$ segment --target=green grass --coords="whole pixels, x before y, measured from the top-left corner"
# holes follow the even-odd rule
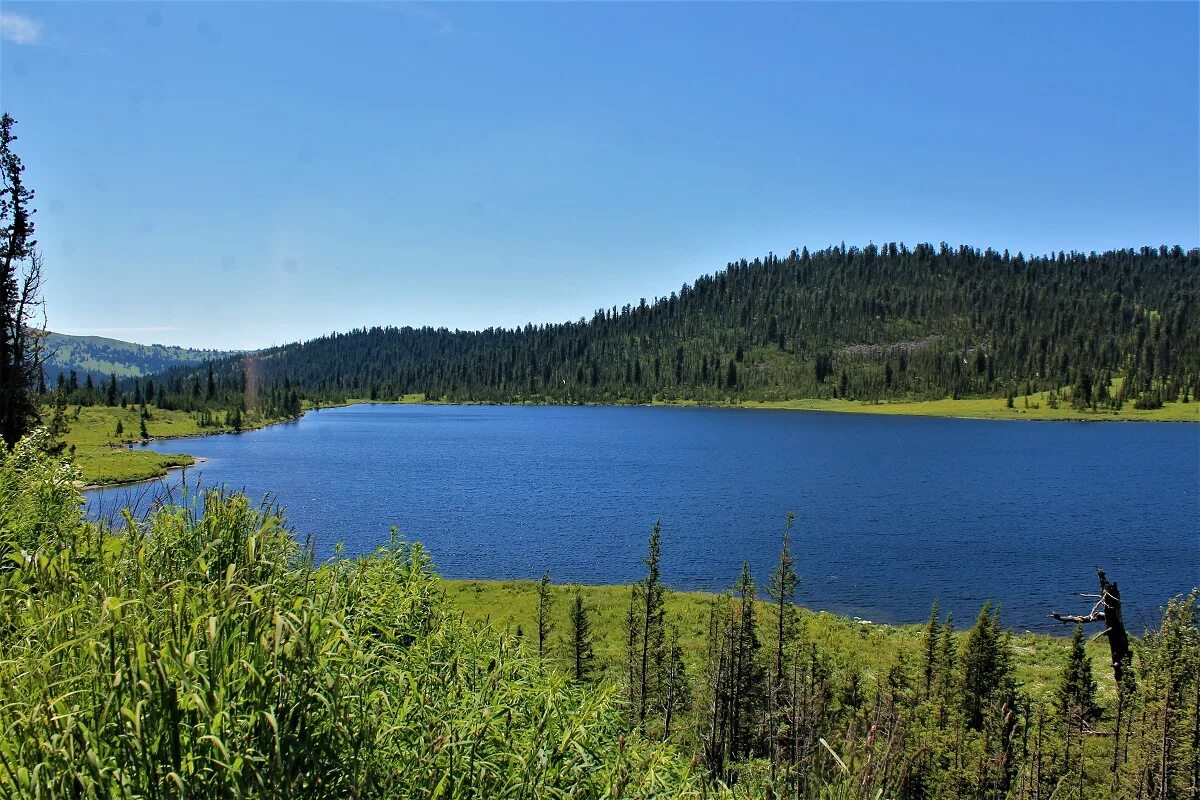
[[[1165,403],[1161,409],[1136,410],[1131,402],[1126,402],[1120,411],[1105,409],[1095,411],[1074,409],[1067,400],[1061,401],[1058,408],[1051,408],[1048,391],[1014,398],[1014,408],[1008,409],[1005,398],[980,398],[897,401],[865,401],[815,398],[765,401],[745,400],[716,403],[686,399],[665,401],[655,400],[651,405],[670,407],[702,407],[809,411],[1000,420],[1194,422],[1200,422],[1200,402],[1178,403]],[[446,400],[428,399],[421,393],[412,393],[395,400],[347,399],[343,404],[329,404],[329,407],[361,403],[446,405]],[[1119,387],[1121,378],[1114,378],[1113,392]],[[477,404],[469,401],[462,401],[463,406]]]
[[[538,658],[532,642],[537,585],[531,581],[441,581],[420,546],[394,540],[370,556],[315,565],[276,512],[241,495],[207,491],[195,506],[158,508],[141,521],[128,515],[119,530],[83,520],[73,467],[45,454],[46,433],[38,430],[11,452],[0,450],[0,796],[17,798],[102,797],[507,798],[761,798],[777,783],[761,748],[725,775],[738,777],[733,791],[705,782],[701,748],[709,697],[702,668],[710,593],[672,593],[667,602],[668,622],[680,631],[693,682],[669,742],[660,742],[652,719],[639,726],[622,698],[623,622],[629,586],[580,586],[596,627],[598,656],[609,679],[575,686],[562,668],[570,586],[553,586],[555,630],[549,658]],[[992,705],[983,730],[967,730],[962,702],[976,686],[962,668],[932,696],[920,696],[922,626],[866,625],[834,615],[802,610],[802,639],[819,650],[820,676],[799,688],[793,707],[807,743],[797,754],[795,774],[806,776],[803,797],[824,800],[897,796],[978,797],[994,778],[992,733],[1007,720],[1029,732],[1030,718]],[[1172,758],[1169,796],[1183,796],[1200,743],[1187,733],[1200,711],[1193,703],[1200,646],[1193,596],[1164,617],[1164,629],[1136,643],[1134,666],[1140,678],[1127,719],[1141,719],[1113,791],[1108,740],[1090,736],[1061,762],[1064,718],[1047,702],[1046,760],[1037,734],[1039,796],[1069,799],[1145,796],[1139,781]],[[1067,660],[1068,640],[1024,633],[1013,638],[1016,679],[1026,697],[1047,699]],[[1106,712],[1099,730],[1112,725],[1111,675],[1101,643],[1089,649]],[[886,791],[912,765],[933,790],[917,795]],[[765,602],[757,615],[763,662],[771,658],[770,608]],[[1159,719],[1174,719],[1174,756],[1156,751]],[[959,665],[987,656],[961,637]],[[1022,747],[1015,775],[1029,777],[1034,763]],[[761,705],[744,719],[775,725]],[[1057,790],[1075,785],[1076,762],[1083,792]],[[1167,677],[1183,688],[1163,695]]]
[[[126,408],[103,406],[69,406],[65,412],[69,431],[63,439],[68,447],[75,446],[75,463],[82,474],[84,483],[90,485],[109,485],[161,478],[169,469],[193,465],[196,459],[186,454],[163,454],[138,447],[140,412],[138,407],[130,405]],[[196,436],[232,431],[225,425],[200,427],[198,415],[183,411],[165,410],[150,406],[151,419],[146,422],[147,433],[154,439]],[[118,420],[124,429],[120,437],[115,433]],[[48,420],[53,412],[43,408],[43,418]],[[244,428],[260,427],[262,423],[245,423]]]
[[[803,399],[776,401],[736,401],[726,406],[749,409],[770,409],[915,416],[930,416],[983,419],[1066,421],[1123,421],[1200,422],[1200,403],[1166,403],[1161,409],[1143,410],[1135,409],[1130,401],[1119,411],[1106,410],[1092,411],[1074,409],[1064,402],[1057,408],[1050,408],[1048,392],[1028,396],[1029,406],[1025,406],[1025,397],[1015,397],[1014,408],[1007,408],[1005,398],[946,399],[919,401],[873,402],[838,399]],[[671,401],[660,405],[697,406],[696,401]]]
[[[924,634],[924,625],[865,624],[843,616],[799,608],[805,640],[816,643],[838,663],[855,666],[868,679],[882,678],[898,660],[917,663]],[[566,661],[567,649],[563,641],[568,629],[568,611],[573,591],[578,587],[592,616],[596,636],[595,649],[598,665],[611,677],[619,681],[624,662],[624,622],[630,595],[629,585],[552,586],[554,632],[552,653]],[[527,637],[536,634],[537,581],[442,580],[446,595],[463,613],[468,621],[486,623],[499,630],[515,631],[519,625]],[[1014,635],[1017,678],[1032,698],[1048,696],[1069,654],[1071,628],[1063,626],[1064,637],[1027,633]],[[690,672],[699,674],[703,665],[709,617],[709,604],[716,595],[700,592],[670,592],[666,603],[668,620],[678,628]],[[1107,644],[1102,641],[1088,646],[1095,675],[1100,676],[1101,699],[1106,703],[1115,702],[1115,692],[1104,676],[1110,674]],[[759,619],[768,620],[773,610],[763,603]],[[975,620],[958,620],[956,627],[962,631]]]
[[[368,557],[314,567],[276,514],[239,495],[205,493],[202,512],[171,506],[117,531],[83,521],[70,468],[38,454],[43,441],[26,440],[11,455],[0,448],[0,796],[7,798],[362,798],[692,798],[701,797],[699,770],[671,744],[656,743],[626,729],[624,708],[611,686],[571,686],[562,675],[542,668],[517,641],[463,622],[442,596],[421,547],[396,542]]]

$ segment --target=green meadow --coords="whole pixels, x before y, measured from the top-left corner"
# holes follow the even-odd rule
[[[881,680],[896,663],[917,663],[924,635],[924,625],[888,625],[800,607],[798,611],[803,640],[816,644],[839,665],[856,668],[870,681]],[[552,585],[552,659],[569,662],[569,647],[565,638],[570,628],[569,609],[576,590],[581,594],[594,624],[596,663],[612,680],[620,680],[625,658],[625,620],[632,588],[628,585]],[[531,636],[536,629],[537,581],[441,580],[446,596],[467,620],[489,625],[499,630]],[[1032,698],[1048,698],[1070,651],[1069,627],[1064,627],[1063,636],[1019,632],[1013,639],[1016,677]],[[669,592],[666,601],[667,621],[678,629],[689,668],[696,675],[703,669],[712,603],[717,595],[701,592]],[[1108,645],[1100,641],[1087,646],[1095,674],[1102,675],[1107,668]],[[1101,695],[1108,701],[1116,700],[1110,681],[1101,684]],[[773,610],[766,601],[759,601],[760,619],[769,619]],[[973,620],[958,620],[958,628],[965,629]],[[774,646],[768,631],[764,638],[768,650]]]
[[[140,447],[140,408],[131,404],[124,408],[117,406],[68,406],[64,417],[69,429],[62,438],[68,449],[74,448],[74,463],[81,473],[83,482],[88,485],[109,485],[161,478],[171,469],[195,464],[195,458],[186,454],[162,454]],[[213,414],[211,424],[202,426],[200,413],[161,409],[152,405],[147,407],[150,417],[146,421],[146,433],[153,439],[185,437],[231,432],[232,428],[218,421],[221,415]],[[51,410],[43,408],[43,418],[48,419],[53,415]],[[260,427],[254,424],[244,424],[243,429]],[[121,433],[117,433],[118,422],[121,426]]]

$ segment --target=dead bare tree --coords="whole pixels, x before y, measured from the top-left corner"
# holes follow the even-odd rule
[[[1131,670],[1131,654],[1128,635],[1123,623],[1119,588],[1116,582],[1111,582],[1107,580],[1104,570],[1097,567],[1100,590],[1099,595],[1081,594],[1083,598],[1096,600],[1090,615],[1071,615],[1054,612],[1050,616],[1061,623],[1083,623],[1104,622],[1106,627],[1092,638],[1092,642],[1106,636],[1110,646],[1111,661],[1115,680],[1120,692],[1129,684],[1122,682],[1127,670]]]

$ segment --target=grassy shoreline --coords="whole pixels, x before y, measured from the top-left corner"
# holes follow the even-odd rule
[[[649,403],[626,402],[574,404],[531,400],[511,402],[476,401],[455,401],[427,398],[419,394],[411,394],[395,400],[349,398],[343,403],[331,403],[321,408],[343,407],[356,404],[412,405],[615,406],[668,407],[694,407],[751,410],[787,410],[792,411],[938,417],[965,419],[1097,422],[1183,422],[1200,423],[1200,403],[1166,403],[1160,409],[1139,410],[1128,404],[1122,410],[1080,410],[1066,405],[1050,408],[1049,392],[1014,398],[1014,408],[1008,408],[1004,398],[985,398],[891,401],[867,401],[809,398],[785,400],[760,400],[703,401],[679,399],[657,399]]]
[[[805,639],[830,652],[839,662],[860,665],[866,678],[881,677],[899,660],[917,664],[924,635],[924,624],[891,625],[797,606]],[[570,629],[568,611],[574,592],[578,589],[593,621],[595,655],[601,670],[618,680],[624,665],[624,622],[629,602],[630,585],[552,585],[552,657],[565,657],[567,649],[563,638]],[[439,579],[447,597],[469,622],[486,623],[499,630],[520,628],[525,636],[536,636],[537,580]],[[1033,695],[1049,697],[1069,653],[1072,628],[1064,625],[1060,635],[1014,631],[1013,640],[1017,677]],[[688,666],[697,675],[704,661],[709,622],[709,604],[718,594],[695,591],[670,591],[666,603],[668,619],[678,630]],[[1086,647],[1096,676],[1109,673],[1107,641],[1101,640]],[[1115,703],[1115,692],[1110,681],[1101,681],[1102,700]],[[773,612],[762,600],[761,619],[770,619]],[[958,631],[966,630],[972,620],[958,620]]]
[[[659,407],[687,407],[940,417],[965,419],[1097,422],[1200,422],[1200,403],[1167,403],[1161,409],[1137,410],[1130,403],[1120,411],[1083,411],[1068,407],[1050,408],[1048,393],[1015,398],[1013,408],[1008,408],[1003,398],[981,398],[886,402],[872,402],[836,399],[810,399],[713,402],[690,400],[656,400],[649,404],[634,403],[586,404],[597,405]],[[138,483],[162,478],[171,470],[193,466],[196,460],[187,453],[165,454],[135,447],[141,442],[159,439],[179,439],[236,432],[223,424],[200,429],[192,413],[152,409],[152,419],[146,422],[150,438],[144,441],[134,435],[140,422],[137,409],[91,405],[69,420],[71,428],[65,438],[68,445],[76,445],[76,463],[83,471],[87,489]],[[411,394],[395,400],[351,398],[342,403],[307,405],[304,412],[359,404],[422,405],[568,405],[530,400],[510,403],[482,401],[453,402],[443,399],[430,399],[420,394]],[[292,420],[244,421],[241,431],[249,431]],[[127,434],[115,435],[116,421],[120,420]]]
[[[126,408],[105,406],[68,407],[65,417],[69,428],[63,439],[68,448],[74,448],[74,462],[82,473],[84,490],[136,484],[163,478],[172,470],[186,468],[198,464],[198,459],[188,453],[160,453],[138,446],[150,441],[162,439],[181,439],[236,432],[234,428],[220,424],[202,427],[191,412],[166,410],[149,406],[150,418],[146,422],[148,438],[143,439],[138,435],[141,421],[139,408],[131,405]],[[243,419],[242,432],[290,420],[247,420]],[[43,409],[43,419],[49,419],[51,411]],[[115,433],[118,421],[122,427],[122,434]]]

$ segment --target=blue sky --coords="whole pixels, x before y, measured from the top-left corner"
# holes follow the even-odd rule
[[[481,327],[576,319],[597,309],[660,296],[734,259],[840,242],[943,241],[1034,252],[1200,242],[1197,3],[656,4],[4,3],[0,11],[0,101],[19,120],[17,148],[36,191],[50,328],[150,342],[248,349],[373,324]]]

